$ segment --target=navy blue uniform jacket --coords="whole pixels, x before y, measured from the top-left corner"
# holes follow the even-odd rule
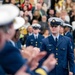
[[[60,35],[58,41],[56,46],[56,44],[52,35],[50,35],[50,36],[42,40],[42,44],[41,48],[42,52],[44,49],[47,53],[47,56],[40,62],[44,61],[52,52],[54,54],[57,61],[56,67],[48,74],[50,75],[68,75],[68,60],[69,62],[69,67],[71,72],[74,72],[74,54],[73,50],[74,52],[70,39],[68,37]]]

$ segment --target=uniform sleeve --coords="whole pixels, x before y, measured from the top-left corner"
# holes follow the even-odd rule
[[[42,46],[41,44],[40,50],[42,51],[46,50],[46,46],[44,42],[44,38],[42,41]]]
[[[74,44],[73,35],[71,33],[67,36],[69,37],[71,42],[72,42],[73,50],[74,48]]]
[[[2,66],[2,68],[7,72],[5,73],[12,74],[14,75],[25,63],[25,61],[22,57],[19,50],[17,48],[9,46],[11,47],[7,49],[9,49],[10,50],[6,50],[6,52],[2,54],[1,60],[0,63]]]
[[[46,51],[46,46],[44,41],[45,41],[43,38],[42,43],[40,50],[42,51]],[[37,67],[41,67],[43,62],[47,59],[47,56],[46,56],[39,61],[39,66]]]
[[[30,40],[29,35],[26,40],[26,47],[29,46],[30,46]]]
[[[68,46],[68,57],[70,70],[72,72],[74,72],[74,52],[72,44],[70,40],[69,39]]]

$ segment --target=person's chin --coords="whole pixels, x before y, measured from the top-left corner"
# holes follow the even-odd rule
[[[51,32],[54,34],[56,34],[56,31]]]

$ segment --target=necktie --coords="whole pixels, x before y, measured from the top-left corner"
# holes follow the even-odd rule
[[[55,40],[56,46],[57,44],[57,37]]]

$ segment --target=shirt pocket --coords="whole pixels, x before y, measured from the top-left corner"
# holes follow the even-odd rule
[[[67,48],[65,47],[61,47],[60,50],[60,54],[64,59],[65,55],[67,55]]]
[[[40,45],[42,45],[42,42],[40,42]]]
[[[50,44],[48,44],[47,47],[47,52],[52,53],[53,53],[54,47]]]
[[[31,46],[32,45],[34,44],[34,40],[32,38],[30,41]]]
[[[59,49],[62,51],[66,51],[66,48],[64,47]]]

